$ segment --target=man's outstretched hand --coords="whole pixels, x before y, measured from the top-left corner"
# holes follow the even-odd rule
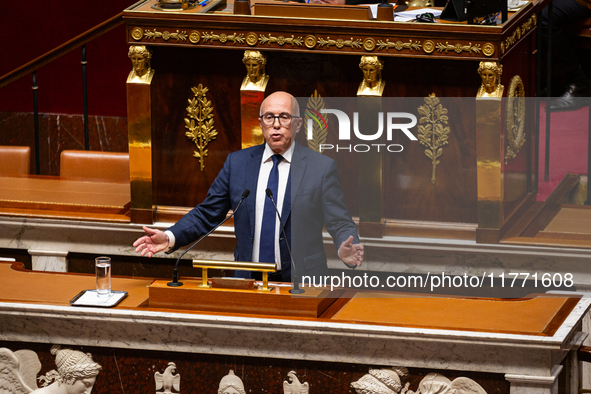
[[[351,268],[355,268],[361,266],[363,259],[364,253],[364,249],[363,245],[359,244],[353,244],[354,237],[350,236],[349,238],[340,245],[338,253],[341,259],[345,264]]]
[[[169,239],[167,235],[163,232],[159,230],[143,226],[143,230],[145,231],[147,235],[141,237],[136,240],[133,244],[134,247],[136,247],[135,251],[143,256],[147,253],[148,257],[151,257],[155,254],[166,249],[169,244]]]

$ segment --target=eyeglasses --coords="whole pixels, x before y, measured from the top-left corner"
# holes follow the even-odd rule
[[[280,125],[285,127],[290,125],[293,118],[299,118],[299,116],[293,116],[289,114],[283,113],[279,115],[268,114],[264,114],[260,116],[261,121],[267,126],[271,126],[275,124],[275,119],[278,119]]]

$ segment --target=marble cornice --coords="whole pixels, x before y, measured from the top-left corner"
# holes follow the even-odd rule
[[[551,337],[397,327],[340,323],[336,322],[291,320],[279,318],[262,318],[192,313],[180,313],[139,310],[76,308],[72,307],[16,303],[0,303],[0,341],[34,342],[196,353],[229,354],[246,356],[360,363],[374,365],[404,365],[415,367],[432,367],[436,365],[444,369],[450,369],[537,376],[550,376],[551,360],[559,358],[579,342],[580,321],[591,303],[591,299],[582,298],[555,334]]]

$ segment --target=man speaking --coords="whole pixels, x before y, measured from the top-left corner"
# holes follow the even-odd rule
[[[225,218],[229,210],[237,207],[244,194],[248,195],[243,202],[244,206],[235,212],[234,221],[236,241],[235,260],[276,263],[278,274],[270,275],[269,280],[291,282],[291,260],[287,243],[290,243],[298,276],[328,276],[327,262],[322,237],[323,226],[329,232],[338,248],[338,255],[349,268],[361,266],[364,250],[359,241],[356,227],[345,204],[335,161],[298,144],[294,140],[303,123],[296,98],[285,92],[275,92],[266,98],[260,106],[260,124],[266,143],[229,154],[222,169],[212,184],[204,201],[164,232],[144,226],[146,234],[134,242],[135,251],[149,257],[161,251],[173,251],[192,242],[212,229]],[[273,202],[277,204],[287,237],[284,237]],[[236,276],[249,277],[250,273],[239,271]]]

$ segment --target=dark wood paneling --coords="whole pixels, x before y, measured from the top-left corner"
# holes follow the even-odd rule
[[[239,90],[243,76],[234,71],[237,66],[242,66],[241,58],[242,54],[236,51],[205,50],[201,51],[154,47],[152,66],[156,71],[155,80],[158,97],[156,105],[156,131],[152,137],[153,155],[153,177],[155,202],[159,205],[184,206],[194,206],[204,199],[208,189],[222,167],[227,155],[231,152],[240,149],[240,101]],[[196,149],[195,144],[185,136],[186,129],[184,120],[187,116],[188,99],[194,98],[191,88],[200,84],[210,89],[206,96],[212,102],[217,138],[208,145],[208,155],[205,159],[205,170],[201,172],[199,160],[192,155]]]
[[[536,133],[534,132],[535,122],[535,67],[530,63],[534,57],[532,53],[535,47],[535,35],[531,34],[521,39],[521,44],[513,47],[503,60],[503,74],[501,78],[502,83],[505,87],[504,96],[508,97],[511,79],[517,75],[523,80],[526,96],[526,113],[525,126],[526,140],[516,157],[503,164],[504,179],[503,192],[503,221],[507,221],[514,212],[533,189],[532,184],[534,167],[532,162],[534,154]],[[504,153],[507,146],[506,115],[504,106],[501,125],[504,138]]]
[[[194,206],[203,200],[209,186],[221,168],[227,154],[240,148],[239,103],[239,89],[244,73],[241,50],[226,50],[204,49],[193,50],[156,47],[153,59],[158,93],[157,132],[153,139],[154,153],[154,182],[158,205]],[[444,148],[444,154],[437,169],[437,184],[431,184],[431,161],[425,156],[423,147],[404,136],[395,134],[392,143],[401,143],[405,148],[403,153],[385,153],[383,157],[384,181],[383,218],[476,223],[476,171],[473,110],[462,103],[445,97],[474,96],[480,82],[475,62],[437,61],[437,73],[425,68],[424,60],[388,57],[382,76],[387,81],[384,96],[397,97],[408,96],[421,98],[394,102],[390,97],[388,110],[417,113],[417,107],[424,104],[422,98],[434,93],[443,99],[442,103],[450,112],[450,145]],[[362,75],[358,66],[359,56],[293,53],[289,52],[268,52],[267,72],[270,76],[266,94],[283,89],[298,97],[309,97],[316,89],[322,97],[355,97]],[[190,88],[200,83],[210,88],[208,95],[213,102],[218,138],[210,143],[205,172],[200,172],[198,160],[193,158],[194,144],[185,137],[184,119],[187,100],[192,95]],[[357,155],[333,150],[324,153],[337,161],[347,204],[354,216],[358,214],[358,179],[359,175]],[[336,132],[328,135],[327,144],[339,144]],[[298,138],[299,143],[307,144],[303,131]]]
[[[393,87],[387,93],[393,96],[407,96],[399,103],[398,112],[411,112],[420,119],[417,108],[425,103],[423,98],[433,93],[440,98],[441,105],[449,111],[449,145],[443,147],[443,154],[437,167],[435,184],[431,182],[432,162],[425,154],[425,148],[416,141],[412,142],[400,132],[396,134],[394,142],[404,146],[403,152],[384,155],[384,184],[383,217],[407,220],[477,223],[477,217],[475,113],[473,98],[480,84],[480,78],[477,73],[478,62],[436,61],[428,68],[418,59],[388,59],[388,64],[399,71],[399,75],[389,84]],[[417,128],[413,128],[413,133],[417,134]],[[420,97],[412,100],[408,97]]]

